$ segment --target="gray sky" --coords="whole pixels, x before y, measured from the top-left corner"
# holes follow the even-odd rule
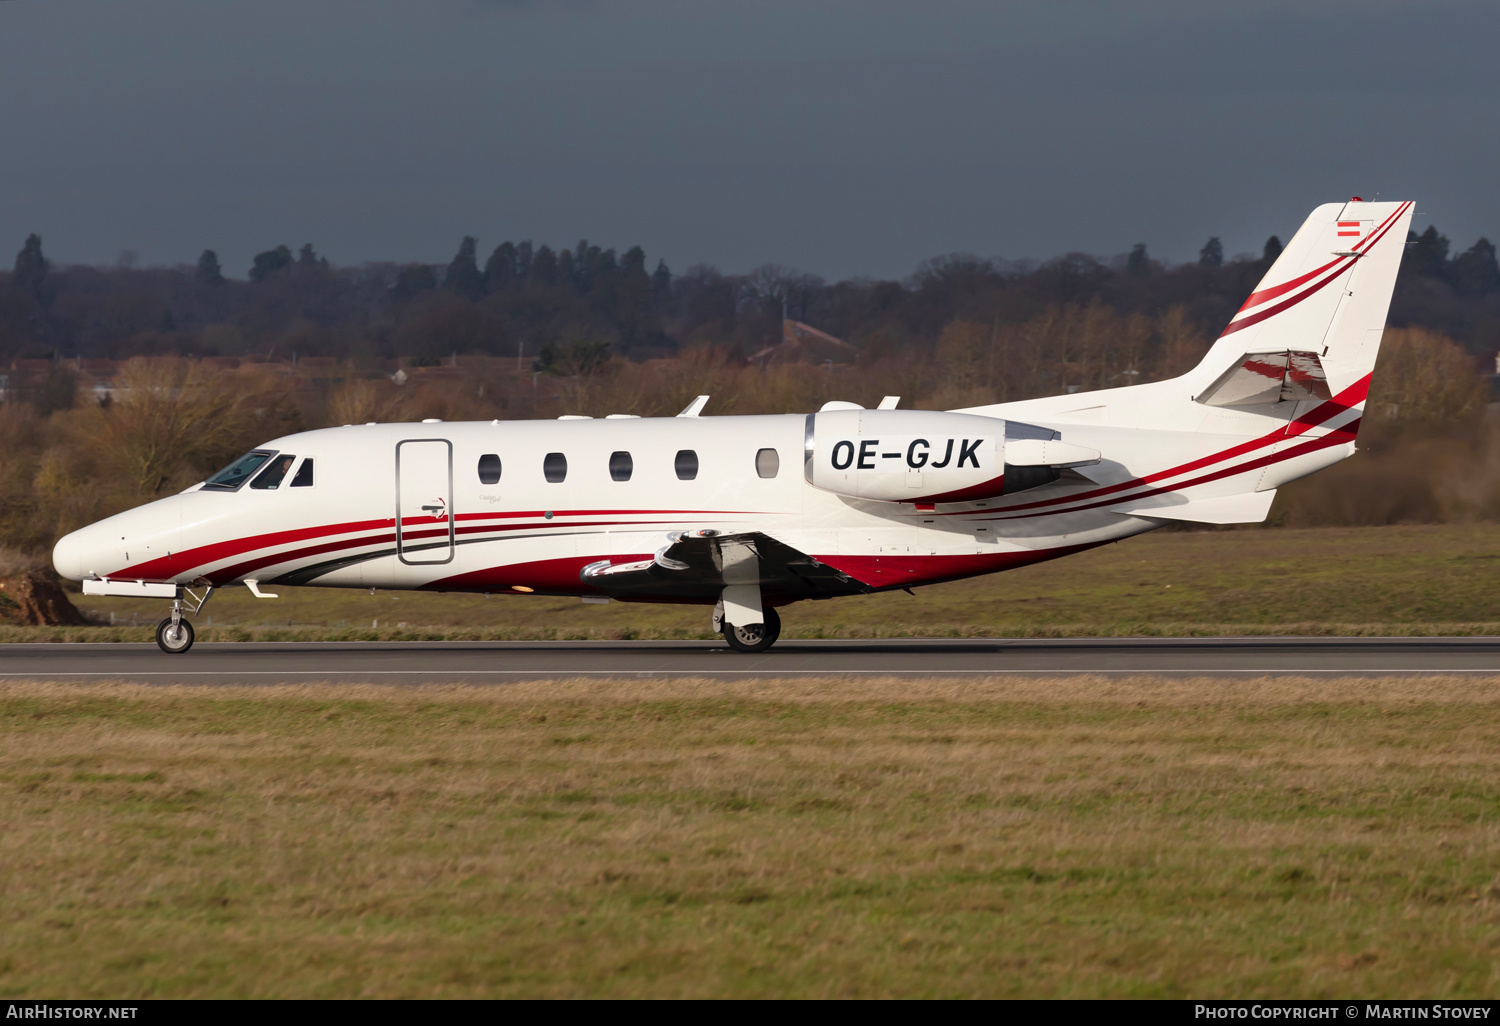
[[[447,261],[465,233],[479,237],[482,255],[503,239],[642,247],[679,271],[698,261],[741,272],[771,261],[832,277],[907,275],[921,259],[955,250],[1010,257],[1121,253],[1140,240],[1168,260],[1192,259],[1209,234],[1222,236],[1228,254],[1258,249],[1272,231],[1286,237],[1314,204],[1353,195],[1417,199],[1420,225],[1433,221],[1460,247],[1500,235],[1497,188],[1500,4],[1366,0],[1114,3],[1082,0],[410,0],[4,0],[0,11],[0,260],[34,230],[55,262],[111,263],[127,248],[151,264],[190,262],[208,246],[240,277],[258,250],[310,242],[337,264],[386,259]]]

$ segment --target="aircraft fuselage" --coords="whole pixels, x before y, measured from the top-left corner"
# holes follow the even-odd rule
[[[1024,565],[1148,530],[1155,522],[1095,511],[996,522],[995,512],[1045,493],[1057,497],[1093,487],[1081,478],[1018,494],[971,501],[926,503],[867,500],[815,488],[807,479],[808,415],[360,425],[311,431],[275,439],[258,448],[266,466],[287,463],[275,487],[256,487],[254,474],[233,491],[204,484],[107,519],[63,539],[54,557],[60,571],[71,577],[223,586],[248,580],[269,584],[587,596],[715,603],[723,582],[685,580],[645,589],[616,588],[581,571],[606,560],[615,565],[649,560],[677,536],[730,537],[758,531],[818,564],[804,588],[796,575],[767,574],[761,584],[767,604],[931,583]],[[956,457],[976,441],[964,436],[930,454],[904,440],[898,465]]]

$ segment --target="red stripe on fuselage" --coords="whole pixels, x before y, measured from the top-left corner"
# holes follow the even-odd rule
[[[1280,453],[1271,453],[1263,457],[1161,488],[1149,489],[1134,495],[1097,502],[1064,510],[1022,514],[1014,517],[1001,515],[981,518],[988,520],[1005,520],[1034,518],[1039,516],[1058,515],[1117,505],[1172,492],[1249,472],[1339,444],[1345,444],[1355,439],[1355,433],[1338,430],[1311,440]],[[1148,512],[1137,515],[1149,516]]]
[[[135,566],[128,566],[105,575],[124,579],[165,580],[184,576],[208,564],[256,550],[336,535],[379,530],[394,531],[395,521],[395,517],[307,527],[224,540],[193,548]],[[581,516],[620,515],[656,516],[686,514],[697,518],[762,514],[749,511],[660,510],[554,510],[554,518]],[[464,513],[457,515],[456,520],[489,519],[543,518],[546,511]],[[567,526],[566,522],[553,519],[537,526]],[[425,521],[430,518],[403,518],[403,525]],[[362,539],[352,539],[344,543],[350,545],[364,544]]]
[[[1337,395],[1322,403],[1280,428],[1251,440],[1177,466],[1130,480],[1068,496],[1060,496],[998,508],[995,513],[1006,513],[1064,505],[1128,491],[1159,481],[1195,471],[1260,449],[1284,439],[1301,434],[1352,408],[1367,398],[1370,375],[1366,375]],[[969,516],[974,511],[959,511],[937,514],[941,516]],[[1116,501],[1125,501],[1139,496],[1120,496]]]
[[[867,585],[878,588],[897,588],[955,580],[1026,566],[1096,547],[1107,542],[1100,541],[1039,550],[943,555],[817,555],[819,561]]]
[[[922,501],[927,503],[944,502],[957,502],[974,500],[999,496],[1003,492],[1004,484],[1004,476],[1003,471],[1000,476],[972,486],[936,495],[923,497]]]
[[[392,527],[394,518],[372,520],[294,529],[215,542],[133,567],[127,567],[106,576],[126,578],[162,579],[185,574],[203,565],[265,547],[293,543],[335,534],[343,534]],[[168,563],[175,563],[179,569],[173,570]]]
[[[343,540],[296,550],[263,555],[235,565],[210,572],[206,576],[216,584],[225,584],[266,567],[345,550],[351,550],[370,545],[394,545],[397,540],[393,531],[385,534]],[[474,525],[456,528],[455,535],[468,535],[498,532],[496,540],[504,537],[503,532],[521,531],[536,528],[575,527],[614,527],[679,523],[680,519],[668,521],[591,521],[560,523],[520,524],[500,526]],[[435,528],[427,531],[403,531],[403,540],[446,536],[447,528]]]

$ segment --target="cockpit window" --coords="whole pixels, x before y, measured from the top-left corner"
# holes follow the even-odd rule
[[[290,487],[311,487],[314,483],[314,461],[312,457],[308,457],[303,461],[291,483]]]
[[[274,457],[250,484],[251,489],[266,490],[277,489],[290,470],[296,459],[294,455],[285,454]]]
[[[265,463],[275,455],[275,451],[251,451],[238,459],[222,470],[208,479],[204,486],[204,490],[236,491]]]

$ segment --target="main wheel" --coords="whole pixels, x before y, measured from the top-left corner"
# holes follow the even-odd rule
[[[194,631],[190,622],[181,618],[175,628],[170,617],[159,623],[156,632],[156,640],[159,647],[168,654],[180,654],[189,650],[194,643]]]
[[[764,651],[771,647],[779,637],[781,626],[780,617],[773,608],[767,607],[763,609],[764,623],[744,627],[738,627],[725,622],[723,626],[723,633],[727,644],[736,651],[748,653],[756,653]]]

